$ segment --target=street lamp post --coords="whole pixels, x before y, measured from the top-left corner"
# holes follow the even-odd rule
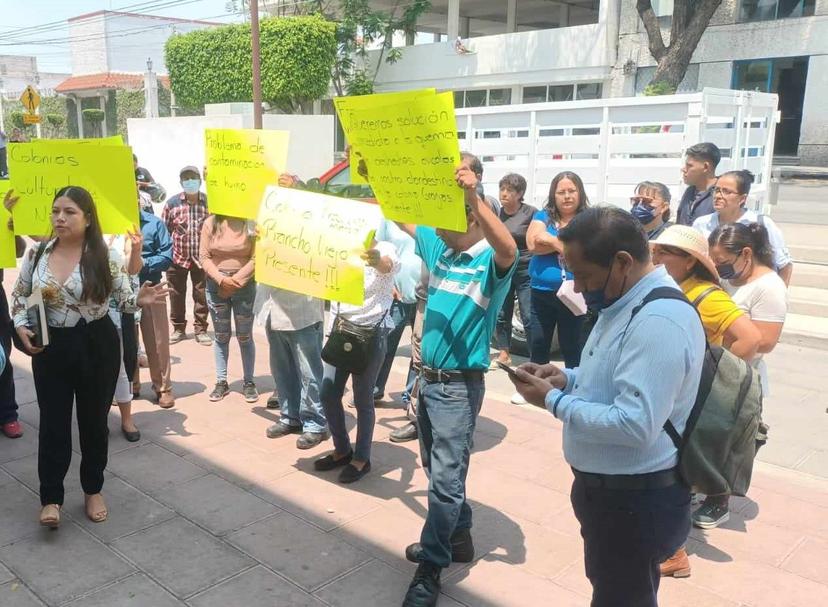
[[[262,129],[262,99],[261,74],[260,39],[258,5],[258,0],[250,0],[251,39],[252,53],[252,82],[254,121],[254,129]]]

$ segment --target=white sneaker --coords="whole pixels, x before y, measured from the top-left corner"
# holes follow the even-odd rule
[[[511,398],[511,403],[517,405],[522,405],[527,404],[527,402],[523,396],[519,393],[516,392]]]

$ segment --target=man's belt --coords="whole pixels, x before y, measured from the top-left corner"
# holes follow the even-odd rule
[[[581,472],[573,468],[573,472],[577,480],[582,483],[585,487],[595,489],[620,490],[642,490],[666,488],[682,482],[681,478],[676,469],[665,470],[651,473],[628,475],[612,475]]]
[[[424,366],[421,371],[421,376],[426,382],[433,383],[446,383],[472,381],[481,381],[485,373],[481,370],[450,370],[432,369]]]

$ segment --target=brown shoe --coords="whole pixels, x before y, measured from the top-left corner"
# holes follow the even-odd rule
[[[666,577],[683,578],[690,577],[691,571],[688,555],[685,548],[680,548],[674,555],[660,565],[661,576]]]
[[[158,403],[161,408],[167,409],[172,408],[175,404],[175,399],[171,391],[158,393]]]

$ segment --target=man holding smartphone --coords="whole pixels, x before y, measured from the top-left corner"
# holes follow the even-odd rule
[[[677,472],[678,452],[663,426],[669,419],[681,435],[696,398],[705,350],[705,337],[697,314],[689,302],[672,299],[655,299],[644,304],[645,298],[656,288],[680,289],[662,266],[653,267],[646,235],[638,221],[625,211],[614,207],[594,207],[579,214],[559,234],[568,266],[574,275],[575,290],[582,293],[588,307],[599,316],[584,348],[579,368],[562,370],[553,365],[524,364],[517,369],[513,381],[518,391],[532,404],[545,407],[563,423],[564,457],[573,468],[572,504],[584,538],[586,574],[593,586],[592,607],[656,607],[660,575],[659,565],[685,543],[690,527],[690,491]]]

